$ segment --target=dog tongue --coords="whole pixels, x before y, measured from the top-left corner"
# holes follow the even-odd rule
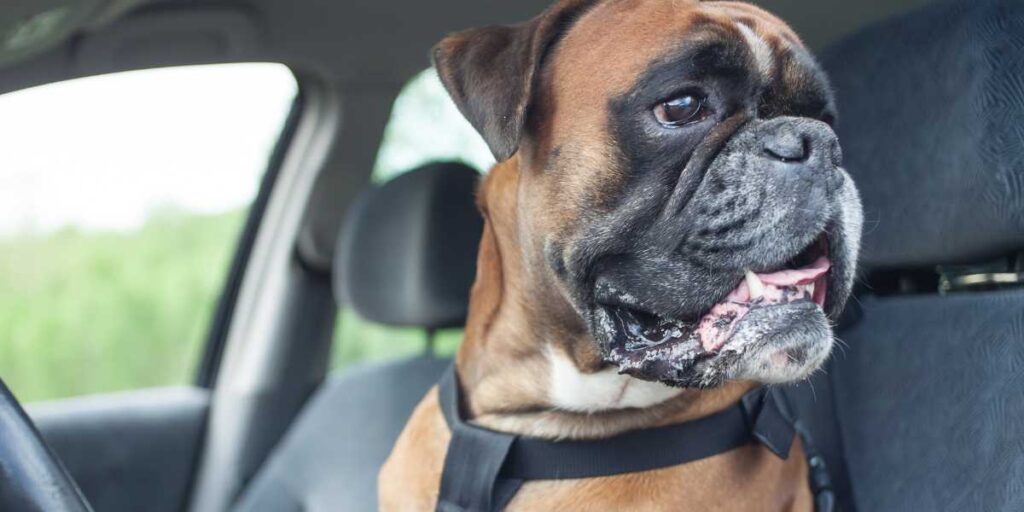
[[[798,269],[790,269],[764,274],[756,274],[764,284],[782,287],[808,284],[816,280],[825,274],[830,269],[830,262],[827,257],[822,256],[806,267]]]
[[[761,297],[752,300],[748,280],[744,280],[721,302],[715,305],[699,321],[696,332],[705,351],[714,352],[721,348],[729,338],[739,322],[753,306],[760,306],[786,303],[802,298],[802,293],[795,287],[814,284],[813,299],[819,306],[823,306],[826,292],[825,275],[831,266],[828,257],[822,256],[809,265],[798,269],[789,269],[768,273],[756,274],[763,288]]]

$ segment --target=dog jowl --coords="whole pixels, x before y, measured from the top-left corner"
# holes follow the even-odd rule
[[[852,286],[861,226],[861,210],[855,186],[843,168],[840,144],[832,128],[837,113],[826,75],[796,35],[776,17],[743,3],[654,0],[563,1],[532,21],[518,26],[476,29],[449,37],[434,51],[438,72],[457,105],[483,136],[499,160],[516,159],[515,217],[517,257],[521,259],[525,294],[548,305],[538,322],[563,334],[544,336],[560,341],[581,367],[590,355],[628,375],[681,387],[711,388],[729,380],[783,382],[803,378],[822,364],[834,344],[830,321],[842,308]]]

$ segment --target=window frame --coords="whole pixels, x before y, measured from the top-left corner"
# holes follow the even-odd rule
[[[297,92],[277,141],[272,150],[256,195],[249,208],[243,228],[238,237],[231,263],[206,334],[201,357],[193,380],[195,386],[205,389],[213,389],[216,384],[239,294],[262,221],[278,177],[302,119],[306,103],[306,96],[300,75],[283,62],[297,83]]]

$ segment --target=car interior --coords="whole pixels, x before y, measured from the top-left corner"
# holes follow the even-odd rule
[[[47,0],[0,4],[0,35],[29,31],[20,45],[0,45],[0,93],[73,78],[136,69],[222,62],[281,62],[294,71],[301,89],[241,235],[194,386],[152,389],[31,404],[25,409],[50,451],[26,441],[33,433],[15,427],[26,418],[10,412],[17,402],[0,400],[0,510],[374,510],[377,473],[416,403],[452,361],[433,352],[432,333],[464,322],[482,225],[473,196],[481,170],[453,161],[431,161],[384,183],[371,181],[371,172],[395,97],[409,78],[429,66],[428,48],[450,30],[524,20],[543,9],[547,2],[426,2],[214,0]],[[837,329],[840,342],[825,370],[802,384],[783,388],[825,459],[841,510],[1020,510],[1024,503],[1024,205],[1024,0],[862,1],[757,0],[791,24],[823,62],[837,95],[844,164],[861,191],[866,217],[858,284]],[[421,329],[428,335],[420,356],[329,370],[328,361],[339,304],[378,324]],[[52,457],[64,484],[27,466]]]

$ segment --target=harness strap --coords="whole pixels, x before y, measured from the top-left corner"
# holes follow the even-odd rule
[[[815,504],[814,511],[819,512],[834,512],[838,507],[836,498],[830,475],[824,458],[819,452],[808,428],[802,421],[797,420],[794,424],[803,446],[809,469],[809,481]]]
[[[495,494],[494,490],[500,470],[515,439],[514,437],[482,429],[462,428],[453,432],[446,456],[440,490],[440,494],[445,499],[439,500],[437,510],[445,512],[477,511],[489,511],[495,509],[492,502]]]
[[[439,398],[442,411],[452,435],[445,459],[437,508],[441,512],[486,512],[500,510],[510,501],[524,481],[590,478],[645,471],[678,465],[705,458],[753,443],[760,443],[782,459],[787,458],[796,433],[793,421],[786,412],[776,391],[761,387],[746,394],[739,403],[718,413],[685,423],[629,432],[603,439],[580,441],[554,441],[496,432],[467,423],[462,414],[458,378],[453,364],[439,381]]]

